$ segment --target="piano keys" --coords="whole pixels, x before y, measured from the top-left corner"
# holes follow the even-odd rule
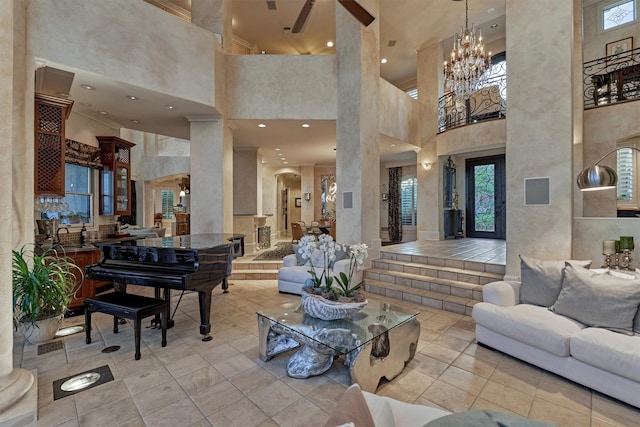
[[[204,342],[213,339],[210,335],[211,295],[214,288],[222,283],[225,292],[227,287],[226,279],[231,273],[231,262],[238,254],[244,235],[226,234],[197,234],[138,240],[134,246],[119,244],[97,244],[101,251],[101,258],[99,262],[85,268],[87,278],[114,282],[116,291],[126,291],[126,285],[155,286],[156,297],[159,297],[160,289],[164,290],[164,297],[170,304],[170,290],[192,290],[198,292],[200,319],[200,333]]]

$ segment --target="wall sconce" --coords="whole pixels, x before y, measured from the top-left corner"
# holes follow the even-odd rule
[[[179,197],[186,197],[186,193],[185,190],[181,190],[179,193]]]
[[[382,201],[387,201],[388,199],[388,193],[384,192],[382,194]]]
[[[304,195],[304,200],[306,201],[310,201],[311,199],[311,193],[309,192],[305,192]]]
[[[383,202],[388,200],[387,186],[388,185],[384,184],[382,186],[382,200]]]
[[[433,163],[428,162],[424,161],[426,162],[422,162],[422,164],[421,164],[424,170],[430,170],[433,164]]]

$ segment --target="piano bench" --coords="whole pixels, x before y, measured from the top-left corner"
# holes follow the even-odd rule
[[[118,318],[130,319],[134,321],[135,338],[135,360],[139,360],[141,356],[140,350],[141,328],[142,319],[153,315],[160,314],[161,319],[162,341],[162,347],[165,347],[167,342],[166,337],[167,323],[169,316],[169,306],[166,300],[147,297],[139,295],[122,292],[113,292],[85,299],[85,319],[86,341],[87,345],[91,343],[91,312],[100,312],[114,316],[114,327],[113,332],[118,334]]]

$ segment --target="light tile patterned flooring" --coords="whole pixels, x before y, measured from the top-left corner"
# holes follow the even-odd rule
[[[504,266],[506,263],[506,244],[505,240],[472,238],[467,238],[463,239],[453,239],[441,241],[417,241],[383,247],[382,250],[386,252],[408,255],[432,256],[457,260],[500,265]]]
[[[276,280],[233,280],[229,294],[222,294],[219,287],[214,290],[212,313],[212,342],[202,342],[198,333],[199,316],[196,293],[186,293],[175,315],[176,326],[168,331],[168,346],[161,348],[159,330],[143,329],[142,359],[134,361],[133,330],[130,324],[122,325],[119,334],[113,335],[111,317],[100,313],[93,314],[93,343],[86,346],[84,332],[64,338],[66,348],[38,356],[36,346],[24,343],[17,333],[14,339],[14,365],[29,369],[37,368],[39,385],[39,426],[321,426],[350,382],[348,373],[341,358],[336,359],[332,368],[323,375],[307,379],[292,379],[286,375],[287,354],[282,354],[265,363],[259,359],[256,311],[264,307],[297,300],[298,296],[278,294]],[[624,404],[498,352],[476,345],[474,341],[474,323],[470,317],[405,303],[401,304],[420,311],[421,334],[417,354],[399,377],[379,385],[377,393],[407,402],[436,406],[455,412],[475,408],[491,408],[565,426],[638,426],[640,410]],[[108,363],[116,380],[53,402],[52,381]],[[121,345],[120,351],[105,354],[100,351],[109,345]],[[150,295],[152,289],[132,286],[128,290]],[[67,324],[83,323],[83,316],[66,319]]]

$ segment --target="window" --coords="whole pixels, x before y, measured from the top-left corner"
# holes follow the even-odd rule
[[[407,177],[403,177],[401,183],[401,203],[402,207],[401,218],[403,226],[417,226],[417,181],[416,177],[409,176]]]
[[[65,166],[65,197],[61,200],[60,209],[48,210],[41,212],[42,219],[58,219],[60,224],[91,224],[93,216],[93,170],[87,167],[67,163]]]
[[[162,210],[163,218],[173,218],[173,204],[174,192],[171,190],[161,190],[162,206]]]
[[[617,189],[617,195],[618,205],[622,207],[627,206],[638,206],[636,188],[634,180],[634,173],[636,161],[636,151],[631,148],[620,148],[617,152],[617,172],[618,176]]]
[[[607,30],[635,21],[636,17],[636,9],[635,0],[623,0],[607,5],[602,8],[602,29]]]

